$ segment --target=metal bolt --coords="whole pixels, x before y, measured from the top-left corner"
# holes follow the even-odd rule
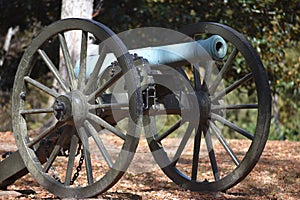
[[[21,99],[25,99],[26,95],[26,93],[25,92],[21,92],[19,96],[20,96]]]
[[[56,117],[58,120],[62,120],[64,116],[65,112],[65,104],[62,102],[58,100],[56,100],[56,105],[54,105],[53,110],[54,108],[54,113]]]

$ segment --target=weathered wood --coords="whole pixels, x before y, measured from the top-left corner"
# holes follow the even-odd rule
[[[0,167],[1,171],[0,176],[0,189],[6,189],[7,186],[15,182],[15,181],[28,173],[28,171],[24,164],[24,163],[19,153],[19,151],[15,151],[17,152],[12,153],[9,157],[5,159],[0,162]]]

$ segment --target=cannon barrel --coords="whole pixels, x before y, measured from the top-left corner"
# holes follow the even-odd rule
[[[214,35],[204,40],[201,40],[190,42],[176,44],[166,45],[154,47],[149,47],[137,49],[129,50],[129,53],[138,55],[148,60],[149,64],[168,64],[187,60],[190,63],[196,63],[200,61],[215,60],[220,60],[226,55],[227,51],[227,45],[224,39],[218,35]],[[89,45],[88,51],[87,66],[87,78],[91,74],[97,61],[99,57],[99,45]],[[116,59],[116,58],[112,53],[108,53],[105,58],[100,73]],[[78,75],[79,71],[79,61],[77,61],[75,68],[75,74]]]
[[[183,60],[187,60],[191,63],[195,63],[199,62],[199,60],[203,59],[207,60],[211,59],[218,60],[222,59],[226,54],[227,50],[227,45],[223,38],[217,35],[215,35],[205,40],[200,40],[192,42],[183,43],[154,47],[150,47],[132,50],[128,50],[132,54],[136,54],[143,57],[143,58],[147,59],[150,64],[166,64],[178,62]]]

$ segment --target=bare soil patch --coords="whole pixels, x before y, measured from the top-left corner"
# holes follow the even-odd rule
[[[244,180],[234,187],[224,192],[212,193],[201,193],[188,191],[176,185],[159,169],[154,171],[142,173],[134,173],[129,170],[116,185],[106,192],[95,198],[100,199],[190,199],[276,199],[295,200],[300,198],[300,142],[280,141],[268,141],[263,154],[259,162],[254,169]],[[44,189],[28,174],[15,182],[14,184],[9,186],[6,191],[0,191],[0,199],[55,199],[56,197]],[[8,151],[15,151],[17,148],[14,142],[14,138],[12,132],[4,132],[0,134],[0,155]],[[239,140],[236,145],[242,145],[247,141]],[[0,173],[4,173],[0,168]],[[4,159],[0,157],[0,161]]]

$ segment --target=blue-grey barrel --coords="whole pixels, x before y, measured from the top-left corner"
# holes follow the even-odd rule
[[[166,45],[155,47],[149,47],[137,49],[129,50],[129,53],[138,55],[148,60],[149,64],[168,64],[183,61],[187,61],[192,64],[202,61],[214,60],[218,60],[223,59],[227,52],[227,45],[224,39],[217,35],[213,35],[207,39],[190,42],[176,44]],[[87,68],[86,72],[88,77],[92,72],[99,57],[99,45],[89,45],[88,52],[87,64]],[[102,65],[100,73],[106,68],[114,61],[116,61],[116,57],[112,53],[108,53],[105,58]],[[79,72],[79,60],[76,64],[75,69],[76,76]]]

